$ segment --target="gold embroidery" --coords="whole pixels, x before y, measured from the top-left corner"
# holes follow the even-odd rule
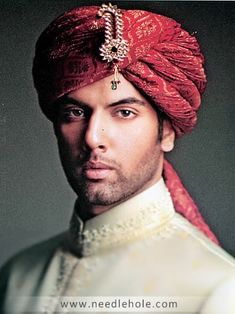
[[[148,36],[155,31],[157,26],[154,24],[152,20],[148,21],[146,21],[141,24],[138,28],[136,32],[136,34],[138,38],[139,39],[143,37]]]

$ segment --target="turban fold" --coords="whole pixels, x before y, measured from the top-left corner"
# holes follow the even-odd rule
[[[123,30],[123,37],[129,44],[128,56],[118,63],[120,71],[125,78],[129,81],[145,96],[150,99],[152,104],[170,120],[177,136],[180,136],[192,130],[196,123],[198,110],[201,100],[201,95],[205,88],[206,78],[203,67],[204,59],[202,55],[196,38],[181,28],[180,24],[170,18],[142,10],[122,10]],[[105,20],[97,15],[99,7],[94,6],[80,7],[66,12],[51,23],[41,35],[37,41],[33,69],[34,83],[38,93],[39,101],[42,110],[49,119],[53,121],[56,112],[55,101],[60,97],[72,91],[92,83],[113,74],[113,65],[101,59],[99,48],[104,41]],[[184,189],[179,179],[169,163],[165,161],[164,168],[164,176],[174,202],[176,209],[212,239],[216,242],[215,237],[203,220],[195,204],[186,191],[181,194],[181,201],[176,201],[175,191]]]

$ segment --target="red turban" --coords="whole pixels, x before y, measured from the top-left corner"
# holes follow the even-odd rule
[[[203,67],[204,58],[200,51],[196,38],[181,28],[180,24],[170,18],[141,10],[122,10],[123,30],[123,37],[129,44],[128,56],[118,63],[122,75],[129,81],[145,96],[150,99],[152,104],[170,120],[177,136],[181,135],[192,130],[196,123],[198,110],[201,100],[201,93],[205,90],[206,79]],[[55,101],[65,94],[96,81],[113,74],[113,66],[109,63],[102,60],[99,49],[104,41],[104,32],[105,20],[97,15],[99,7],[93,6],[71,9],[53,21],[41,35],[37,43],[33,67],[34,82],[38,93],[40,105],[43,111],[50,120],[54,120],[55,110]],[[164,169],[165,180],[172,196],[176,209],[216,242],[215,237],[203,220],[196,206],[186,191],[182,193],[182,184],[172,168],[169,163],[165,162]],[[177,190],[181,192],[181,200],[176,202]]]

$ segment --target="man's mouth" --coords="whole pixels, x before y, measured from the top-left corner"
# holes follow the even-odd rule
[[[86,178],[92,180],[100,180],[104,179],[109,175],[112,170],[113,172],[113,168],[108,165],[104,163],[98,162],[92,162],[88,161],[83,167],[84,171],[83,171]]]

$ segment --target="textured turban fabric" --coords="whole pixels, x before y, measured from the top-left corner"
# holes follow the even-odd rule
[[[201,95],[205,88],[206,78],[203,67],[204,58],[200,51],[196,38],[181,28],[181,25],[172,19],[167,17],[141,10],[122,10],[123,30],[123,38],[129,43],[129,51],[127,57],[123,61],[118,63],[122,75],[129,81],[161,112],[169,119],[178,137],[192,130],[197,122],[197,111],[201,102]],[[72,91],[92,83],[113,74],[113,64],[102,60],[99,49],[104,40],[104,31],[105,23],[104,18],[97,15],[99,7],[93,6],[76,8],[66,12],[51,23],[41,35],[37,41],[33,69],[34,83],[38,93],[40,106],[47,117],[53,121],[56,113],[55,102],[58,98]],[[170,191],[176,210],[183,215],[212,239],[217,242],[215,237],[201,216],[195,204],[186,191],[172,167],[166,160],[163,168],[165,181]],[[181,196],[177,201],[177,194]]]

